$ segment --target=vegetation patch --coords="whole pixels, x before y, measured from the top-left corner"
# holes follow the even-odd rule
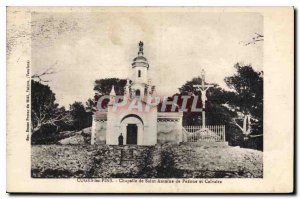
[[[32,146],[32,177],[37,178],[62,178],[85,177],[90,178],[94,177],[121,178],[263,178],[262,152],[255,150],[229,146],[223,147],[194,147],[187,145],[177,145],[163,144],[165,145],[147,146],[109,146],[105,145],[93,146],[88,145],[84,146],[78,145],[38,145]]]

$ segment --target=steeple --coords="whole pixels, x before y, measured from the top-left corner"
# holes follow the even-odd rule
[[[148,70],[149,66],[147,59],[144,56],[144,44],[141,40],[138,45],[139,47],[138,55],[137,57],[133,59],[132,68],[137,67],[146,67]]]

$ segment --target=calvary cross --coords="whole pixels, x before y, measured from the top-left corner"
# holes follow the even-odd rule
[[[202,79],[201,85],[197,84],[192,86],[195,87],[197,90],[198,88],[201,92],[202,108],[202,126],[204,129],[206,125],[205,124],[205,103],[207,98],[206,97],[206,92],[209,88],[215,86],[213,85],[205,84],[205,73],[204,69],[202,69],[201,76],[201,81]]]

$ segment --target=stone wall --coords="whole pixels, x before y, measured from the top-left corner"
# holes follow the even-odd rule
[[[173,112],[171,113],[160,113],[158,114],[157,131],[157,143],[159,144],[170,143],[174,144],[178,144],[182,142],[182,113]]]
[[[171,143],[177,143],[177,139],[178,129],[175,127],[177,126],[175,122],[168,122],[160,121],[159,123],[158,121],[157,136],[157,142],[158,144]]]
[[[107,119],[107,114],[106,112],[102,112],[96,111],[93,116],[93,120],[91,134],[91,145],[98,144],[105,144],[106,142],[106,137]]]
[[[106,142],[106,133],[107,125],[107,121],[106,121],[100,120],[102,121],[98,121],[96,122],[95,135],[95,143],[98,144],[105,144]]]

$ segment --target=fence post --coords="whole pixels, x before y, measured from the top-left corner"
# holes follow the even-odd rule
[[[219,140],[217,141],[222,141],[222,127],[223,126],[219,125],[219,134],[218,138]]]
[[[226,141],[225,136],[226,135],[225,130],[225,125],[223,125],[223,141],[225,142]]]

